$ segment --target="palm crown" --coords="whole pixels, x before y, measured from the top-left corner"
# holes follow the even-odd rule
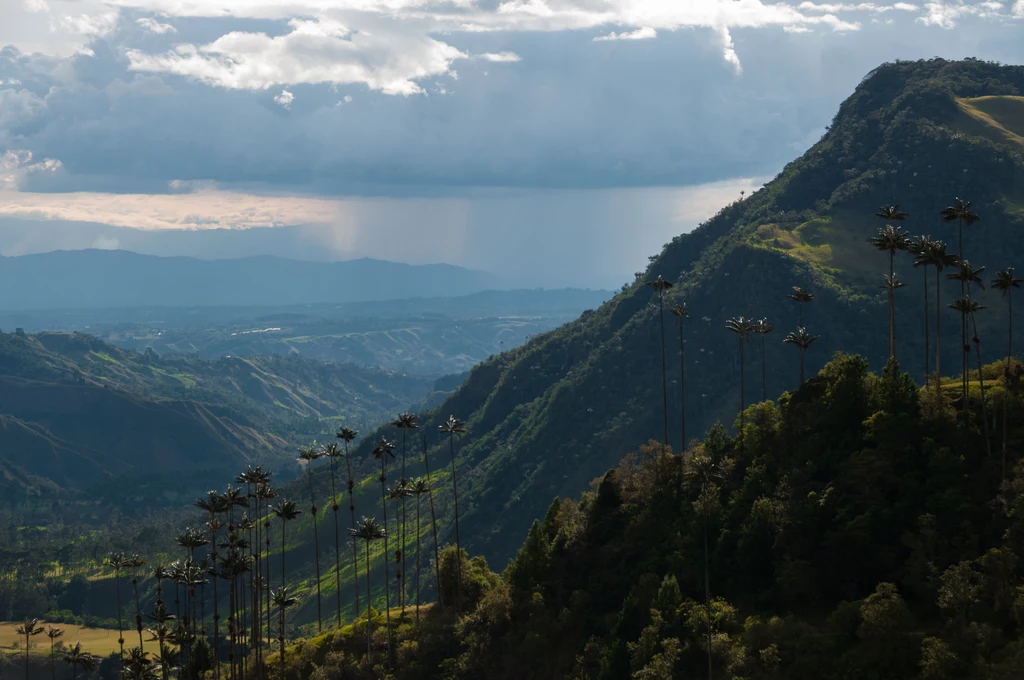
[[[383,459],[386,460],[387,456],[395,459],[394,448],[395,450],[395,445],[382,436],[377,446],[374,448],[372,453],[375,458],[379,460]]]
[[[459,436],[466,432],[465,423],[451,415],[444,423],[439,426],[440,433]]]
[[[811,292],[798,286],[793,286],[792,289],[793,292],[786,297],[799,303],[811,302],[814,298],[814,293]]]
[[[1014,270],[1011,266],[1010,268],[999,270],[991,283],[992,287],[996,290],[1002,291],[1003,295],[1009,292],[1012,288],[1019,288],[1024,279],[1015,278],[1014,274]]]
[[[795,345],[801,349],[805,350],[821,336],[811,336],[804,327],[800,327],[796,330],[787,334],[783,341],[786,343]]]
[[[408,430],[418,429],[420,426],[418,422],[418,416],[405,412],[403,412],[394,420],[389,424],[392,426],[399,429]]]
[[[349,530],[349,535],[354,538],[367,541],[378,540],[383,538],[386,532],[375,518],[363,517],[356,527]]]
[[[954,271],[946,275],[946,279],[959,281],[969,284],[976,285],[983,289],[985,288],[983,279],[981,277],[985,270],[984,266],[974,269],[968,260],[958,260]]]
[[[322,457],[322,453],[318,445],[315,442],[309,446],[300,447],[298,460],[304,464],[308,465]]]
[[[672,305],[669,309],[670,313],[671,313],[682,321],[685,318],[689,318],[689,312],[687,307],[685,303],[681,303]]]
[[[660,275],[657,278],[650,281],[645,282],[646,285],[653,289],[656,293],[662,294],[673,287],[673,283],[666,280]]]
[[[336,434],[336,437],[346,442],[346,443],[350,443],[358,437],[358,431],[351,429],[347,427],[341,427]]]
[[[282,499],[278,505],[273,510],[274,515],[284,521],[291,521],[297,519],[302,513],[297,504],[297,503],[289,499]]]
[[[899,204],[888,206],[882,206],[875,214],[875,216],[888,221],[902,221],[910,215],[906,212],[901,210]]]
[[[741,339],[749,339],[749,334],[754,330],[752,321],[741,316],[730,319],[726,321],[725,327],[732,332],[737,333]]]
[[[875,237],[871,238],[871,243],[877,250],[887,251],[892,255],[898,250],[907,250],[911,243],[909,238],[900,226],[887,225],[878,229]]]
[[[952,206],[946,207],[940,213],[944,220],[948,222],[957,221],[962,221],[970,226],[981,218],[971,210],[971,202],[967,202],[963,201],[958,197]]]

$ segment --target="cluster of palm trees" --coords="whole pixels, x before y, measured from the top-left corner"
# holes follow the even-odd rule
[[[155,624],[149,630],[150,640],[160,643],[152,655],[146,652],[138,581],[147,562],[138,555],[111,554],[109,564],[114,572],[117,597],[121,672],[134,678],[144,667],[152,675],[162,668],[165,680],[169,669],[182,668],[181,677],[191,677],[208,668],[217,680],[225,673],[232,680],[245,680],[246,673],[262,676],[265,652],[270,649],[275,610],[282,673],[285,667],[285,613],[299,602],[295,590],[287,585],[288,526],[304,513],[295,501],[281,497],[271,484],[272,473],[251,465],[222,493],[213,490],[194,504],[204,513],[204,527],[183,529],[174,539],[183,552],[182,559],[152,568],[157,594],[154,612],[145,616]],[[352,603],[357,613],[365,605],[368,654],[372,654],[373,596],[370,561],[374,543],[384,541],[384,581],[388,663],[392,661],[391,607],[414,607],[417,621],[421,610],[424,560],[422,540],[424,496],[428,503],[433,540],[434,581],[439,583],[440,546],[427,443],[423,436],[422,460],[425,477],[409,479],[410,437],[420,426],[418,416],[403,412],[390,425],[402,432],[400,479],[388,486],[389,463],[396,458],[396,445],[382,436],[371,452],[380,465],[380,509],[384,523],[366,515],[357,521],[351,444],[359,433],[344,426],[335,434],[340,443],[300,447],[298,459],[308,476],[313,531],[315,594],[318,633],[324,626],[318,501],[313,466],[320,459],[329,460],[330,496],[328,500],[333,516],[337,626],[342,626],[344,605],[341,588],[343,533],[339,514],[346,491],[349,509],[347,536],[351,541]],[[457,551],[461,555],[454,440],[466,432],[465,423],[451,416],[438,429],[449,440]],[[135,596],[138,646],[125,651],[121,578],[129,575]],[[280,587],[271,587],[272,528],[275,521],[280,523]],[[413,603],[409,600],[407,545],[414,543]],[[163,601],[164,581],[175,584],[173,615]],[[212,639],[207,635],[206,587],[212,588]],[[365,593],[360,593],[359,542],[364,544]],[[228,610],[224,631],[220,625],[225,586]],[[338,469],[346,473],[346,488],[339,493]],[[457,576],[457,603],[462,588],[461,559]],[[414,499],[414,520],[411,527],[407,500]],[[396,519],[389,520],[389,504],[397,510]],[[77,655],[77,666],[86,667],[85,656]],[[389,539],[398,538],[393,554]],[[390,576],[393,559],[395,584]]]
[[[91,654],[82,650],[80,641],[66,649],[58,649],[58,645],[63,645],[57,641],[65,634],[63,629],[50,625],[43,628],[38,619],[30,619],[15,627],[15,634],[25,638],[25,672],[26,680],[30,680],[30,667],[29,655],[32,638],[44,634],[49,639],[50,649],[50,659],[52,678],[56,679],[57,656],[58,651],[62,652],[61,657],[62,661],[72,667],[73,678],[77,678],[77,669],[80,667],[87,671],[96,667],[97,659]]]

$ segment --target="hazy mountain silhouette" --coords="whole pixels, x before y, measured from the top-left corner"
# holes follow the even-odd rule
[[[159,257],[118,250],[80,250],[0,258],[0,310],[167,305],[281,305],[307,303],[337,303],[419,297],[464,295],[501,286],[490,274],[449,265],[412,265],[369,259],[340,262],[307,262],[268,256],[226,260],[203,260],[186,257]]]

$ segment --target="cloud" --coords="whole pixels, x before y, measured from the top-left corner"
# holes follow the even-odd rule
[[[17,190],[27,178],[33,175],[52,175],[60,172],[63,167],[60,161],[47,158],[40,161],[35,161],[32,152],[27,150],[9,150],[0,155],[0,190]]]
[[[1015,17],[1024,18],[1024,0],[1017,0],[1014,6],[1013,11]]]
[[[282,90],[281,93],[274,97],[274,101],[285,109],[289,109],[295,98],[293,93],[287,90]]]
[[[158,34],[177,33],[177,29],[173,26],[169,24],[162,23],[151,17],[141,17],[136,20],[137,24],[144,29],[153,33]]]
[[[733,66],[736,75],[742,75],[742,66],[738,56],[730,33],[727,27],[723,26],[716,29],[719,43],[723,51],[723,57],[725,61]]]
[[[341,23],[325,20],[292,19],[288,23],[291,31],[283,35],[271,37],[265,33],[231,32],[206,45],[183,44],[164,54],[155,55],[132,49],[126,52],[131,69],[137,71],[166,72],[193,77],[210,84],[233,89],[264,89],[277,85],[328,83],[343,84],[359,83],[388,94],[409,95],[423,92],[416,79],[446,73],[454,60],[467,58],[467,54],[447,44],[423,35],[383,32],[353,31]]]
[[[476,56],[476,58],[489,62],[506,63],[512,63],[521,61],[521,57],[517,53],[505,51],[506,52],[492,53],[484,53]]]
[[[984,18],[993,18],[1001,16],[1003,4],[999,2],[987,1],[974,4],[965,4],[961,2],[953,4],[940,0],[924,3],[924,15],[916,20],[926,25],[932,25],[947,29],[955,28],[959,19],[963,17],[974,16]],[[1020,0],[1017,4],[1021,4]]]
[[[618,33],[614,32],[593,38],[594,42],[620,40],[639,40],[652,39],[657,37],[657,33],[654,28],[646,27],[642,27],[630,32],[626,32]]]

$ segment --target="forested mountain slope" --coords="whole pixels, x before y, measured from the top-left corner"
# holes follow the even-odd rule
[[[227,358],[211,361],[190,357],[161,357],[150,351],[140,354],[109,345],[87,334],[46,333],[25,335],[0,333],[0,458],[6,484],[31,488],[85,488],[102,480],[123,475],[225,469],[233,474],[250,462],[291,460],[295,445],[318,431],[320,418],[338,418],[364,426],[381,421],[387,414],[423,399],[434,389],[434,380],[341,364],[328,364],[292,357]]]
[[[965,256],[975,265],[989,265],[986,281],[996,269],[1024,263],[1024,148],[1018,136],[1024,69],[973,61],[927,61],[883,65],[867,76],[840,109],[824,138],[759,192],[729,206],[693,232],[673,239],[637,278],[606,304],[573,322],[479,365],[460,389],[424,421],[425,430],[436,443],[437,426],[452,413],[468,422],[468,431],[459,444],[462,545],[500,566],[510,557],[533,519],[542,515],[553,497],[574,495],[618,461],[636,442],[662,436],[659,320],[656,298],[644,283],[660,276],[675,284],[665,304],[685,302],[691,315],[686,322],[686,438],[700,437],[716,419],[731,425],[740,405],[738,339],[723,327],[729,316],[765,317],[779,330],[766,338],[766,394],[775,395],[798,384],[798,351],[781,340],[797,324],[797,308],[787,297],[793,285],[811,289],[817,296],[804,310],[804,324],[821,339],[807,352],[808,372],[812,374],[838,349],[863,354],[877,370],[887,356],[887,303],[880,286],[888,268],[888,254],[875,251],[867,241],[884,222],[873,216],[879,206],[897,203],[911,215],[902,225],[912,234],[930,234],[956,246],[956,225],[942,223],[937,213],[959,196],[972,202],[982,221],[964,230]],[[897,353],[902,366],[924,382],[923,273],[901,252],[895,268],[908,285],[897,292]],[[982,293],[980,300],[990,308],[978,318],[982,352],[987,362],[1005,351],[1005,304],[997,294]],[[680,445],[678,337],[674,317],[667,315],[670,441],[675,450]],[[959,322],[952,310],[943,309],[943,367],[946,374],[960,369]],[[747,404],[761,399],[757,343],[745,346]],[[952,282],[942,281],[943,308],[960,291]],[[935,310],[935,273],[930,271],[930,310]]]

